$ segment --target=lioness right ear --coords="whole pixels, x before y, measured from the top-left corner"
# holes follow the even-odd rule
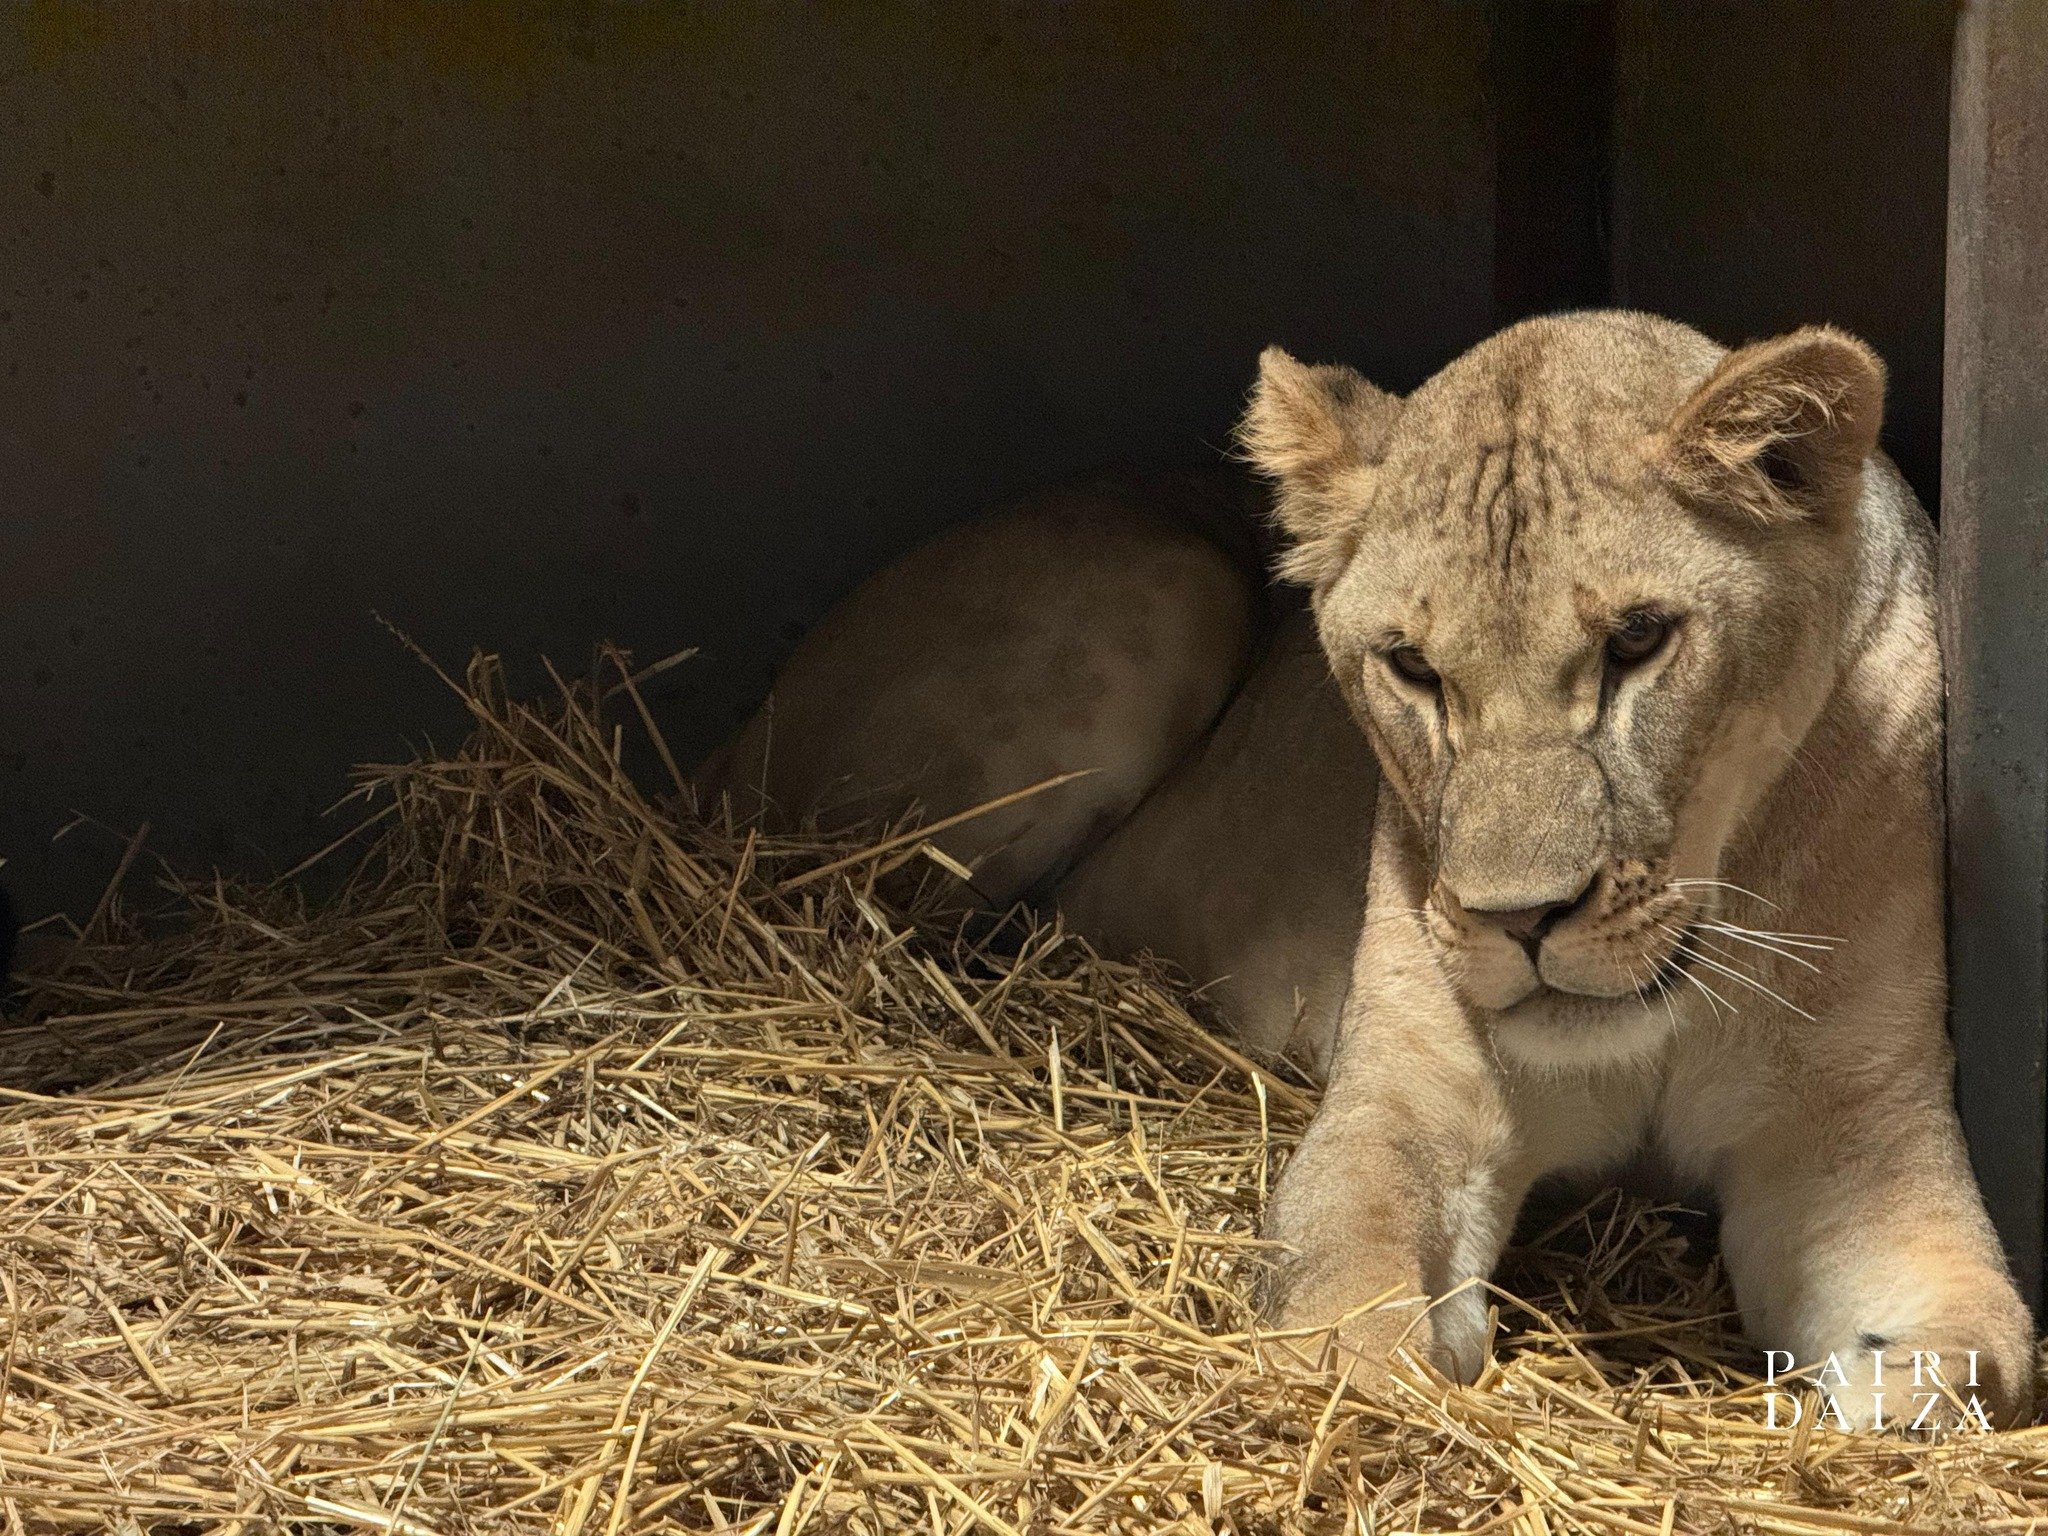
[[[1735,507],[1767,525],[1839,515],[1854,503],[1864,460],[1875,450],[1882,414],[1885,369],[1875,353],[1858,339],[1830,326],[1811,326],[1730,352],[1682,407],[1663,437],[1663,468],[1668,479],[1682,492],[1702,500]]]
[[[1259,377],[1236,435],[1246,458],[1276,483],[1275,518],[1293,544],[1279,564],[1282,577],[1315,586],[1334,578],[1347,564],[1357,544],[1356,512],[1366,491],[1368,472],[1381,459],[1389,433],[1402,408],[1400,398],[1377,388],[1348,366],[1303,364],[1275,345],[1261,353]]]

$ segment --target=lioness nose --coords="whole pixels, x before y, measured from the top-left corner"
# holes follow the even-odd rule
[[[1568,899],[1545,904],[1508,908],[1491,909],[1464,904],[1469,916],[1494,926],[1528,947],[1538,944],[1549,931],[1583,904],[1591,887],[1590,880]]]

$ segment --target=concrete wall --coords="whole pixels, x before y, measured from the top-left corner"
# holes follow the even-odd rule
[[[1109,463],[1201,463],[1223,441],[1262,343],[1355,362],[1398,389],[1523,310],[1615,296],[1738,340],[1820,317],[1861,330],[1892,363],[1891,448],[1930,499],[1937,479],[1949,8],[1938,0],[1816,6],[1533,0],[1276,7],[1118,0],[1054,6],[740,5],[384,3],[154,6],[44,1],[0,16],[0,562],[0,872],[30,912],[89,904],[136,824],[181,868],[272,869],[326,840],[348,764],[460,733],[458,711],[372,618],[380,612],[445,659],[479,646],[576,665],[606,635],[650,658],[698,644],[657,701],[682,753],[708,748],[764,687],[776,655],[837,593],[928,531],[1021,489]],[[49,840],[78,811],[104,826]]]
[[[177,865],[268,869],[325,840],[348,764],[461,730],[451,702],[372,620],[379,612],[447,659],[478,645],[576,663],[605,635],[649,657],[700,644],[661,704],[683,752],[708,747],[762,688],[779,646],[860,575],[935,527],[1018,490],[1108,462],[1200,462],[1222,441],[1263,342],[1353,361],[1403,388],[1490,328],[1492,205],[1483,12],[1476,6],[1263,7],[1106,3],[928,9],[889,4],[706,7],[433,5],[30,5],[0,21],[0,691],[0,855],[25,910],[88,905],[135,824]],[[112,828],[49,840],[75,809]]]

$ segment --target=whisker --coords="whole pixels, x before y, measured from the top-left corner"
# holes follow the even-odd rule
[[[1740,925],[1709,922],[1707,926],[1725,926],[1745,934],[1802,947],[1826,950],[1832,949],[1847,941],[1838,936],[1751,929]]]
[[[1766,951],[1818,974],[1821,969],[1812,962],[1758,933],[1718,923],[1706,922],[1695,926],[1719,933],[1738,942]],[[1826,952],[1833,946],[1815,943],[1800,943],[1793,947]]]
[[[1732,980],[1748,987],[1809,1021],[1813,1019],[1812,1015],[1754,977],[1732,968],[1688,943],[1684,935],[1662,924],[1658,924],[1664,931],[1673,935],[1676,941],[1674,948]]]
[[[1717,1019],[1721,1008],[1725,1007],[1731,1015],[1739,1014],[1738,1008],[1707,985],[1703,981],[1688,970],[1680,970],[1680,975],[1708,998]]]
[[[1708,985],[1688,968],[1678,966],[1670,973],[1681,977],[1707,997],[1715,1018],[1719,1018],[1721,1008],[1725,1007],[1731,1015],[1739,1014],[1739,1008]],[[1667,926],[1660,923],[1656,925],[1667,933],[1674,933]],[[1682,942],[1677,948],[1683,949]]]
[[[1805,1019],[1813,1022],[1813,1015],[1761,982],[1689,946],[1679,945],[1679,950],[1717,973],[1745,986]]]
[[[1748,962],[1747,955],[1728,949],[1722,944],[1695,930],[1685,933],[1684,942],[1703,947],[1732,965],[1741,966]]]
[[[1679,889],[1696,886],[1715,887],[1728,890],[1757,901],[1774,910],[1780,910],[1777,904],[1746,888],[1724,880],[1709,878],[1687,878],[1668,881],[1666,886]]]
[[[1656,985],[1660,967],[1647,953],[1640,953],[1638,958],[1651,972],[1651,983],[1649,988],[1635,980],[1634,966],[1625,965],[1624,969],[1646,1011],[1650,1010],[1652,993],[1663,1002],[1672,1031],[1677,1032],[1678,1025],[1671,999],[1671,988],[1667,985]]]

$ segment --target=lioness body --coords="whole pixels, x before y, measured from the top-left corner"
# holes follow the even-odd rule
[[[1334,1327],[1360,1371],[1380,1370],[1397,1340],[1470,1379],[1490,1344],[1483,1288],[1531,1184],[1650,1162],[1721,1205],[1725,1257],[1750,1333],[1803,1365],[1930,1353],[1977,1362],[1972,1394],[1994,1418],[2019,1413],[2032,1393],[2031,1330],[1970,1175],[1951,1100],[1944,1008],[1938,756],[1941,697],[1926,516],[1874,445],[1883,379],[1861,344],[1819,329],[1730,354],[1683,327],[1641,315],[1596,314],[1529,322],[1473,349],[1404,402],[1349,373],[1270,355],[1245,428],[1248,452],[1276,481],[1290,575],[1307,587],[1318,656],[1297,619],[1262,639],[1219,581],[1162,592],[1152,637],[1213,630],[1229,643],[1153,648],[1126,704],[1145,730],[1076,739],[1054,767],[1102,767],[1098,790],[1070,784],[1057,860],[1007,874],[1003,894],[1052,889],[1071,922],[1112,949],[1152,948],[1187,966],[1258,1049],[1287,1049],[1330,1070],[1324,1105],[1273,1198],[1267,1229],[1292,1251],[1272,1295],[1281,1324]],[[1018,634],[1115,649],[1112,610],[1001,596],[974,668],[1014,663]],[[796,743],[778,730],[779,750],[825,761],[870,692],[854,666]],[[899,598],[886,622],[905,626],[893,666],[943,679],[957,658],[920,650],[931,626]],[[942,686],[909,735],[971,739],[972,705]],[[1850,1420],[1878,1418],[1877,1382],[1852,1370],[1834,1396]],[[972,865],[1019,845],[1013,831],[955,849]],[[1000,575],[988,560],[990,593],[1030,593],[1043,573]],[[783,684],[802,695],[827,668],[800,655]],[[1355,901],[1360,841],[1371,836],[1363,930]],[[1435,1301],[1425,1310],[1370,1305],[1397,1290]],[[1097,547],[1069,536],[1058,558],[1085,566]],[[963,797],[897,792],[943,815]],[[1019,786],[999,774],[976,781],[983,798]]]

